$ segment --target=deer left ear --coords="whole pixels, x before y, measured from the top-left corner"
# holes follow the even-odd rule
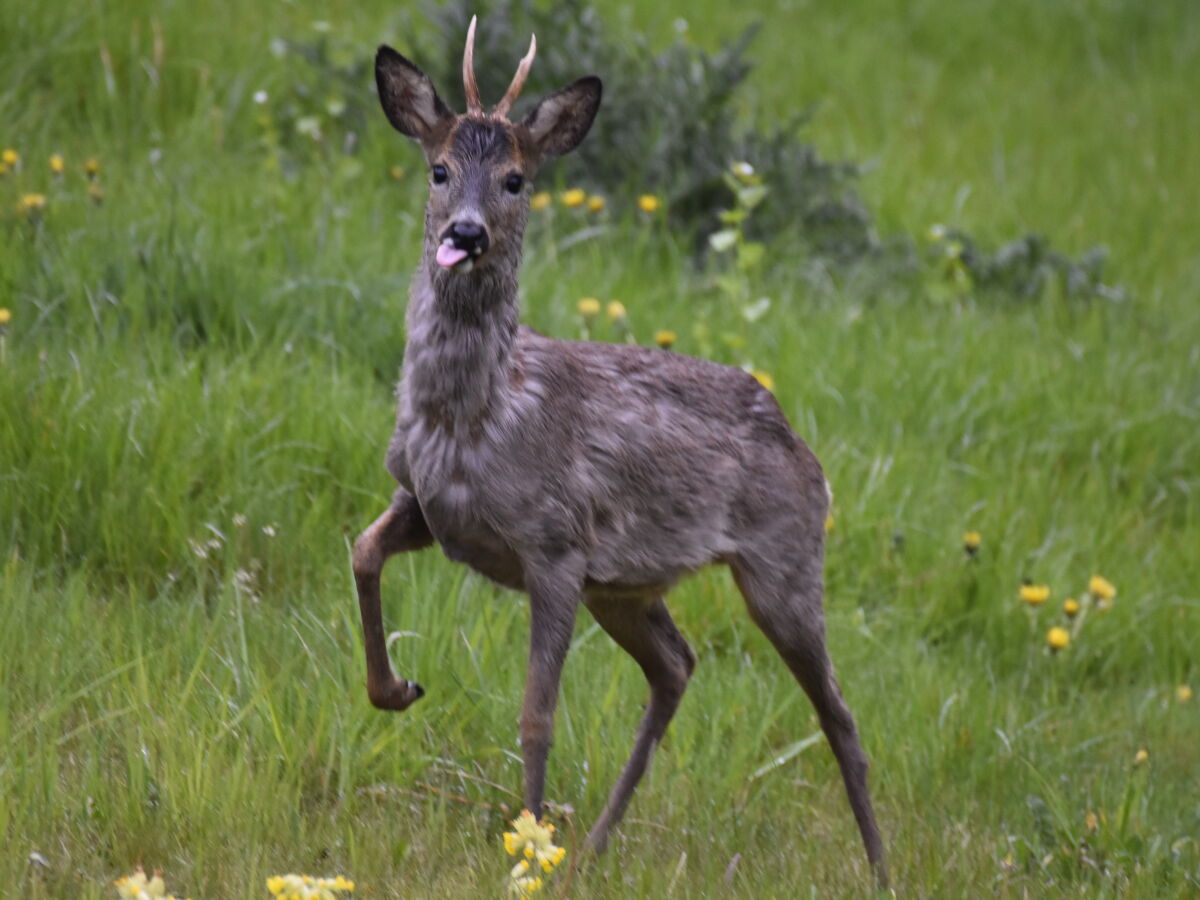
[[[519,122],[528,132],[540,155],[544,157],[564,155],[572,150],[584,139],[590,128],[600,106],[602,87],[600,79],[595,76],[587,76],[544,98]]]
[[[423,71],[389,46],[383,45],[378,48],[375,65],[376,81],[382,107],[392,125],[400,132],[419,141],[428,148],[446,123],[455,117],[438,95],[431,81]]]

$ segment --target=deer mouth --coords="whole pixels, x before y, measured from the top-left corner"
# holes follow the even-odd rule
[[[455,246],[453,239],[448,238],[438,246],[436,257],[437,264],[446,268],[452,268],[468,260],[470,255],[468,251]]]
[[[435,261],[440,267],[467,272],[471,271],[488,250],[490,243],[486,231],[480,226],[465,226],[455,223],[443,234],[435,256]]]

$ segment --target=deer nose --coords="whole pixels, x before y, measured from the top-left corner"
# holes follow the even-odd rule
[[[480,256],[488,249],[490,243],[486,229],[481,223],[466,220],[452,222],[445,236],[451,239],[455,247],[466,252],[473,258]]]

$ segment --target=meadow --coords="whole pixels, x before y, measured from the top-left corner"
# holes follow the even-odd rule
[[[368,704],[348,545],[386,505],[393,486],[381,463],[391,429],[408,278],[419,257],[425,178],[419,154],[372,110],[351,153],[322,143],[288,162],[269,111],[303,63],[271,45],[328,33],[363,66],[384,40],[420,62],[430,27],[421,10],[380,2],[51,3],[8,4],[0,19],[0,148],[12,149],[0,182],[0,612],[0,894],[31,898],[116,896],[113,882],[141,862],[181,898],[265,898],[268,878],[285,871],[350,877],[361,897],[499,897],[510,865],[501,836],[521,807],[517,724],[528,634],[528,605],[431,551],[393,559],[383,575],[385,618],[396,668],[428,693],[403,715],[379,713]],[[1189,0],[1013,0],[627,4],[602,0],[600,16],[662,48],[681,30],[707,48],[760,19],[744,116],[771,119],[811,106],[802,136],[826,157],[861,163],[858,190],[881,237],[908,236],[924,254],[932,225],[964,229],[991,247],[1034,230],[1071,255],[1105,244],[1114,296],[1006,298],[974,291],[892,290],[831,270],[825,285],[796,277],[788,234],[769,242],[749,286],[771,306],[749,318],[696,262],[691,237],[631,205],[642,185],[595,213],[563,205],[561,191],[595,186],[543,175],[551,206],[532,215],[522,279],[524,320],[549,335],[579,336],[581,297],[623,303],[624,323],[596,316],[592,337],[650,344],[660,328],[676,332],[675,350],[767,372],[784,411],[821,460],[836,493],[826,555],[830,650],[872,764],[871,784],[898,896],[1196,897],[1200,885],[1200,567],[1200,105],[1200,17]],[[566,857],[544,894],[584,898],[864,896],[873,886],[836,767],[807,700],[749,618],[726,572],[708,570],[677,588],[668,603],[700,661],[682,705],[606,856],[589,860],[576,851],[627,755],[647,691],[640,670],[582,612],[565,672],[547,788]],[[1020,592],[1025,581],[1050,587],[1047,601]],[[1067,629],[1067,647],[1048,646],[1053,627]]]

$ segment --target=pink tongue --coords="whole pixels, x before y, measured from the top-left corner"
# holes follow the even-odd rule
[[[467,252],[447,244],[440,244],[437,249],[436,262],[443,267],[452,267],[467,257]]]

